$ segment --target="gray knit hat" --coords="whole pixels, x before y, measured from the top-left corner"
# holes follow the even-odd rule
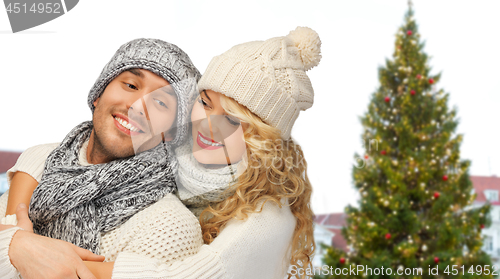
[[[188,56],[185,52],[175,45],[158,39],[146,39],[142,38],[133,40],[121,46],[106,65],[90,91],[88,97],[88,104],[93,113],[95,108],[93,104],[96,99],[101,95],[108,84],[117,76],[128,69],[137,68],[148,70],[163,78],[172,85],[176,93],[178,102],[177,113],[177,123],[175,123],[177,130],[175,138],[169,144],[176,145],[182,142],[187,133],[188,122],[189,120],[187,98],[192,95],[191,91],[196,90],[196,83],[200,78],[201,75]]]

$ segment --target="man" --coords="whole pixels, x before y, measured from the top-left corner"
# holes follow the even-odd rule
[[[0,232],[0,278],[17,276],[14,266],[26,278],[45,276],[67,278],[95,278],[84,266],[81,259],[102,261],[104,259],[76,246],[99,253],[100,235],[121,225],[134,214],[155,202],[175,188],[173,172],[176,166],[169,161],[169,146],[178,144],[186,134],[187,110],[185,99],[190,86],[179,86],[183,81],[192,79],[195,85],[200,75],[186,54],[176,46],[159,40],[149,39],[137,39],[123,45],[104,68],[89,94],[88,103],[93,113],[92,121],[80,124],[71,131],[61,144],[37,146],[26,151],[11,172],[12,185],[31,185],[33,195],[30,206],[30,217],[35,232],[42,235],[62,239],[78,246],[41,236],[29,232],[31,228],[24,215],[20,215],[18,226]],[[12,213],[17,204],[21,204],[17,213],[22,213],[27,210],[23,205],[32,197],[30,190],[10,188],[9,195],[21,196],[17,199],[9,197],[8,212]],[[38,256],[45,259],[37,266],[26,266],[24,259]],[[19,161],[40,162],[34,168],[31,163],[28,172],[19,165]],[[46,251],[40,256],[32,252]],[[160,124],[151,119],[162,119]],[[24,231],[17,231],[24,226]]]

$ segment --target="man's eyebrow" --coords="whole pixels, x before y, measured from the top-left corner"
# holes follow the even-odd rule
[[[144,74],[138,69],[127,69],[129,70],[125,70],[141,78],[144,78]]]
[[[206,90],[201,91],[205,94],[206,98],[208,98],[208,99],[211,103],[212,101],[206,92]]]

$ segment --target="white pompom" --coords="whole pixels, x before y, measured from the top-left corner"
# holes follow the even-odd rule
[[[306,71],[318,65],[321,59],[320,48],[321,50],[321,42],[319,36],[315,31],[310,28],[306,27],[297,27],[296,29],[290,32],[287,36],[293,43],[297,47]]]

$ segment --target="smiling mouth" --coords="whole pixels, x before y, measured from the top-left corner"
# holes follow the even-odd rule
[[[120,125],[126,129],[131,131],[133,132],[140,133],[144,133],[144,131],[143,131],[132,124],[121,118],[117,116],[114,116],[114,118]]]
[[[214,147],[220,147],[224,146],[223,144],[218,142],[212,141],[212,140],[205,137],[199,132],[198,133],[198,138],[203,144]]]

